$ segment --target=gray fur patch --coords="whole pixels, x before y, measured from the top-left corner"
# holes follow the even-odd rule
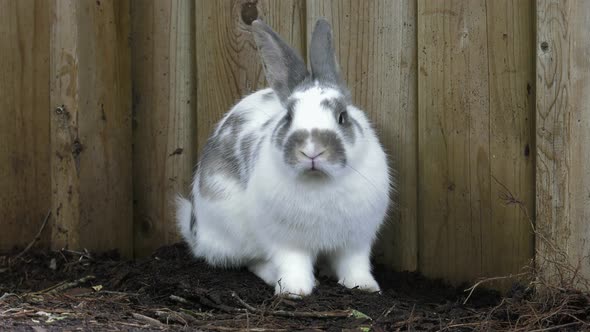
[[[275,100],[277,97],[273,90],[268,92],[264,93],[261,97],[264,102],[269,102]]]
[[[253,133],[247,135],[241,140],[240,145],[240,155],[243,162],[242,174],[241,181],[244,187],[245,187],[247,183],[254,165],[255,160],[253,159],[257,156],[258,152],[253,150],[258,147],[257,142],[257,135]]]
[[[259,155],[262,148],[262,145],[266,138],[266,136],[263,136],[259,141],[258,139],[258,143],[256,147],[252,156],[252,159],[251,162],[253,166],[258,160]]]
[[[225,179],[232,180],[239,184],[242,188],[246,187],[250,176],[258,157],[264,138],[259,139],[256,133],[250,133],[238,140],[245,123],[246,119],[240,115],[232,114],[226,118],[217,131],[217,134],[210,137],[203,151],[199,165],[199,191],[201,196],[209,199],[216,200],[228,198],[231,193],[211,180],[214,176],[220,176]],[[268,126],[272,119],[263,124],[263,126]]]
[[[353,144],[355,141],[355,136],[354,123],[356,123],[358,127],[360,127],[356,121],[348,114],[346,104],[343,100],[339,99],[329,99],[321,102],[321,106],[328,110],[332,111],[334,119],[338,123],[338,127],[343,136],[349,143]],[[341,114],[343,117],[343,123],[339,123],[340,118]]]
[[[272,139],[274,143],[275,143],[278,148],[282,147],[284,141],[287,133],[290,127],[291,122],[286,116],[281,119],[277,125],[277,126],[273,132]]]
[[[287,133],[290,130],[294,110],[297,100],[293,99],[289,99],[286,104],[286,113],[284,117],[279,121],[273,132],[272,139],[275,144],[279,147],[282,147]]]
[[[299,100],[291,98],[286,103],[285,107],[288,113],[293,114],[294,110],[295,107]]]
[[[321,106],[326,109],[332,111],[334,117],[337,121],[340,114],[340,113],[345,112],[347,111],[346,104],[343,100],[337,99],[326,99],[321,102]]]
[[[190,228],[191,232],[195,230],[194,229],[196,224],[196,218],[194,212],[191,211],[190,224]]]
[[[298,160],[298,155],[300,150],[305,144],[309,136],[309,132],[306,130],[297,130],[290,135],[286,143],[284,149],[284,161],[288,164],[293,165],[297,164]]]
[[[239,132],[246,120],[241,115],[233,114],[229,116],[228,116],[222,124],[219,131],[219,134],[227,133],[228,132],[235,136],[236,140]]]
[[[194,235],[196,222],[196,217],[194,213],[193,206],[194,208],[194,197],[192,191],[191,191],[188,196],[188,199],[191,204],[191,209],[190,226],[190,230]]]
[[[224,189],[216,188],[211,180],[211,177],[218,175],[240,182],[239,165],[239,161],[233,151],[233,142],[227,139],[212,138],[207,144],[203,153],[200,165],[201,171],[200,175],[199,190],[202,196],[207,198],[216,199],[222,198],[225,194]]]
[[[269,119],[263,123],[262,128],[261,128],[263,132],[270,124],[271,124],[274,119],[275,118],[271,118]]]
[[[201,171],[200,176],[199,189],[201,196],[213,199],[219,199],[223,197],[225,193],[222,189],[216,188],[210,180],[210,177],[220,174],[223,176],[240,182],[241,178],[239,160],[234,151],[239,133],[245,122],[244,118],[238,115],[233,114],[226,118],[219,129],[218,134],[211,137],[204,148],[199,167]]]
[[[343,144],[341,140],[335,132],[330,130],[322,129],[313,129],[311,133],[311,139],[313,143],[324,147],[325,149],[324,155],[329,162],[335,163],[339,163],[344,166],[346,163],[346,152]]]
[[[349,116],[349,119],[352,124],[358,129],[362,137],[364,135],[364,131],[362,127],[357,120],[352,117]]]

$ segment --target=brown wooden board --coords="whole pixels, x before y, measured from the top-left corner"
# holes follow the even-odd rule
[[[23,247],[33,240],[50,206],[49,125],[49,35],[50,20],[49,2],[41,0],[28,0],[24,1],[0,0],[0,89],[0,251],[5,251],[15,246]],[[42,235],[41,245],[48,245],[49,235],[48,227]]]
[[[418,4],[419,168],[419,214],[419,268],[428,276],[444,278],[454,282],[519,273],[532,256],[533,237],[527,220],[516,205],[505,206],[501,198],[506,188],[520,199],[531,208],[534,187],[531,155],[525,151],[532,140],[531,132],[533,109],[530,85],[534,75],[528,59],[532,56],[532,3],[528,1],[509,2],[463,1],[433,1],[419,0]]]
[[[542,271],[551,282],[581,285],[582,279],[590,280],[590,94],[590,1],[550,1],[538,0],[537,5],[537,26],[536,135],[536,152],[537,156],[536,177],[536,216],[539,233],[537,237],[537,262]]]
[[[52,247],[57,248],[104,250],[116,248],[125,256],[131,256],[133,247],[132,236],[131,74],[129,39],[129,2],[116,0],[89,1],[59,0],[52,5],[51,52],[51,157],[52,207],[55,223],[52,239]]]
[[[174,199],[177,194],[188,194],[192,178],[192,171],[196,161],[197,146],[196,135],[196,87],[195,56],[194,1],[186,0],[162,1],[141,1],[133,0],[131,4],[132,28],[133,134],[134,251],[137,257],[151,254],[160,245],[173,243],[179,240],[174,219]]]

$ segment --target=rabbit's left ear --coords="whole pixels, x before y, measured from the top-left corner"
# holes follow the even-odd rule
[[[282,40],[279,35],[261,20],[256,20],[252,22],[254,38],[263,62],[266,77],[271,87],[279,97],[284,104],[287,98],[293,93],[295,88],[309,76],[305,63],[295,50]]]
[[[326,19],[321,18],[317,21],[313,31],[310,49],[310,57],[312,76],[314,80],[318,80],[320,82],[338,86],[344,88],[345,86],[341,80],[339,67],[337,63],[335,52],[332,39],[332,30],[330,24]]]

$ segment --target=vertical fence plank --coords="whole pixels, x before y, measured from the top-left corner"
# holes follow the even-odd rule
[[[565,271],[559,266],[565,263],[579,268],[579,275],[590,279],[590,182],[590,68],[590,40],[587,35],[590,28],[590,2],[537,0],[537,79],[536,84],[537,108],[536,117],[537,169],[536,178],[537,192],[536,215],[538,228],[541,234],[559,247],[554,249],[542,236],[537,236],[537,263],[551,282],[560,282],[573,277],[572,271]],[[581,279],[572,279],[573,284],[578,283]]]
[[[203,147],[214,126],[225,112],[242,97],[258,89],[266,86],[263,72],[248,25],[253,20],[258,17],[263,19],[291,45],[296,49],[305,50],[305,5],[303,0],[291,0],[279,1],[229,0],[219,1],[197,0],[196,5],[196,49],[197,85],[197,141],[200,149]]]
[[[55,109],[51,114],[51,155],[53,207],[55,222],[52,239],[52,247],[87,248],[93,250],[119,249],[124,256],[131,256],[132,249],[131,115],[129,28],[129,1],[108,0],[94,1],[59,0],[54,2],[52,13],[51,46],[51,104]]]
[[[418,0],[419,130],[419,260],[420,270],[429,276],[442,277],[455,281],[471,279],[482,272],[482,225],[490,223],[489,141],[488,68],[487,54],[485,1],[436,1]]]
[[[531,149],[534,145],[534,109],[535,105],[534,92],[535,69],[532,60],[534,56],[534,1],[487,0],[488,51],[489,55],[490,121],[491,223],[483,225],[482,262],[482,275],[487,277],[508,275],[520,272],[522,267],[529,263],[534,254],[534,238],[531,222],[517,204],[508,204],[504,198],[508,191],[514,195],[532,215],[534,208],[534,154]],[[511,280],[500,282],[497,286],[510,287]]]
[[[5,251],[16,245],[23,246],[30,242],[37,232],[50,205],[49,128],[49,13],[49,2],[41,0],[14,1],[10,0],[0,0],[0,47],[2,51],[0,58],[0,227],[0,251]],[[48,245],[47,229],[42,236],[41,245]]]
[[[134,224],[134,251],[137,257],[149,254],[158,247],[178,240],[174,218],[174,198],[177,193],[187,194],[190,186],[197,148],[194,132],[196,124],[195,99],[194,33],[194,1],[188,0],[158,1],[160,2],[134,0],[131,4],[132,8],[132,57],[134,145],[133,150]]]
[[[494,276],[518,272],[531,256],[532,242],[526,219],[516,206],[502,206],[501,196],[506,188],[519,197],[530,207],[533,193],[532,163],[526,155],[526,145],[531,144],[531,128],[532,108],[529,94],[533,71],[527,63],[531,56],[530,2],[442,1],[418,0],[419,172],[419,267],[425,274],[458,282],[485,276]]]
[[[381,262],[398,269],[407,270],[415,270],[417,266],[417,235],[416,212],[417,198],[416,155],[417,133],[416,38],[416,8],[415,1],[324,1],[315,0],[307,2],[307,34],[309,39],[317,18],[326,17],[333,26],[336,52],[344,75],[353,96],[353,101],[368,113],[390,158],[390,165],[396,172],[397,188],[398,194],[394,199],[395,205],[390,211],[390,219],[382,231],[375,253]]]

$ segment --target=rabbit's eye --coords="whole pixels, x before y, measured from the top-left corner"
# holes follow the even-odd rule
[[[339,124],[343,124],[347,122],[347,112],[341,112],[339,116],[338,122]]]

